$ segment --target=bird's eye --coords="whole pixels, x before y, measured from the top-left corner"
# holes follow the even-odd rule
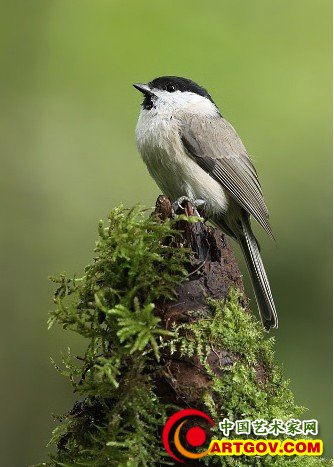
[[[174,85],[170,83],[168,85],[167,83],[166,90],[171,93],[176,91],[176,89]]]

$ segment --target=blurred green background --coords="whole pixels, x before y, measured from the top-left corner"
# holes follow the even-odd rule
[[[129,207],[139,202],[152,207],[159,192],[136,151],[134,133],[141,97],[130,85],[134,82],[144,82],[160,75],[173,74],[188,77],[207,87],[224,115],[233,123],[254,159],[263,187],[277,241],[273,243],[257,230],[280,317],[280,328],[276,333],[278,358],[283,363],[285,376],[291,379],[297,402],[308,407],[307,417],[319,419],[327,456],[331,456],[331,332],[331,19],[331,2],[327,0],[211,0],[156,1],[76,0],[13,0],[1,5],[1,104],[0,108],[2,213],[1,244],[1,334],[0,348],[1,376],[1,466],[16,467],[45,460],[48,450],[46,444],[55,425],[51,416],[70,410],[74,398],[69,385],[51,366],[49,356],[59,360],[60,350],[80,345],[74,336],[59,329],[46,330],[47,311],[52,307],[52,286],[46,276],[63,271],[80,273],[92,257],[98,219],[106,217],[110,209],[122,202]]]

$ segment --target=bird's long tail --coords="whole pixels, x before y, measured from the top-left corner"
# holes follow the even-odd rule
[[[244,218],[242,221],[242,228],[243,234],[238,237],[239,242],[248,267],[260,314],[263,325],[268,331],[271,328],[277,328],[278,322],[275,306],[269,283],[261,257],[257,241],[253,233],[248,219]]]

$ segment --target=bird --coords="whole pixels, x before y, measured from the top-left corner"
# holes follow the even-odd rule
[[[245,147],[233,126],[224,118],[207,90],[190,79],[176,76],[161,76],[145,84],[138,83],[132,84],[144,97],[135,131],[137,146],[150,174],[164,194],[174,201],[173,206],[182,204],[185,199],[204,210],[206,218],[233,239],[239,243],[249,272],[263,327],[267,330],[278,327],[277,313],[270,286],[260,253],[260,248],[251,226],[251,215],[270,237],[274,237],[269,221],[269,215],[256,170]]]

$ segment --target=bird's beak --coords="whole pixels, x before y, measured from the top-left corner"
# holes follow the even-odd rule
[[[139,91],[145,95],[152,96],[154,95],[150,88],[147,84],[136,83],[132,85]]]

